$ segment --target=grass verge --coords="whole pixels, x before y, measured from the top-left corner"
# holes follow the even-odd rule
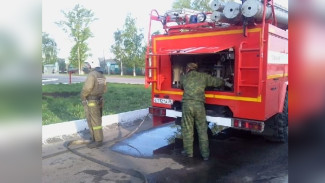
[[[80,98],[80,92],[84,83],[78,83],[76,84],[66,85],[62,84],[54,85],[46,85],[42,86],[42,124],[45,125],[55,123],[80,119],[84,119],[85,117],[84,110]],[[105,100],[103,111],[103,115],[107,115],[130,111],[149,107],[151,103],[151,88],[145,88],[144,85],[116,84],[114,83],[109,83],[107,92],[104,96]]]
[[[139,79],[144,78],[146,77],[143,75],[139,75],[135,76],[131,75],[124,75],[122,76],[118,74],[109,74],[111,75],[105,74],[105,77],[108,78],[110,77],[115,78],[141,78]],[[71,75],[74,76],[87,76],[87,74],[81,74],[79,75],[78,73],[75,73]],[[69,75],[66,73],[60,73],[60,75]]]
[[[119,78],[144,78],[144,76],[140,76],[142,75],[139,76],[127,75],[120,76],[122,75],[106,75],[106,77]]]

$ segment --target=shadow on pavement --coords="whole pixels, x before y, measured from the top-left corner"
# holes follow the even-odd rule
[[[176,139],[175,143],[159,148],[154,151],[154,155],[167,155],[175,161],[183,165],[184,169],[173,170],[169,168],[154,173],[147,176],[149,182],[186,182],[190,183],[203,182],[232,182],[236,183],[247,182],[288,182],[287,178],[288,168],[288,149],[287,144],[271,143],[264,140],[261,136],[253,135],[245,131],[240,131],[232,129],[228,129],[210,140],[210,159],[207,161],[203,161],[200,155],[199,148],[197,141],[194,142],[194,158],[186,158],[181,155],[182,145],[182,139]]]

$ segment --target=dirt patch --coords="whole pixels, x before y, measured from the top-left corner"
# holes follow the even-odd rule
[[[80,92],[57,92],[53,93],[42,93],[43,98],[45,96],[50,96],[56,98],[60,97],[62,98],[66,98],[68,97],[80,95]]]

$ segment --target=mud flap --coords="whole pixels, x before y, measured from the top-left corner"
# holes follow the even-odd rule
[[[176,126],[177,125],[181,125],[181,120],[182,118],[181,117],[177,117],[175,121]]]

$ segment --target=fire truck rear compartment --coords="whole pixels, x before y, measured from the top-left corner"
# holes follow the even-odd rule
[[[234,49],[230,48],[213,54],[209,53],[195,54],[177,54],[170,57],[172,65],[172,88],[180,88],[180,81],[181,77],[185,74],[186,70],[186,65],[191,62],[198,63],[198,71],[201,72],[207,73],[217,78],[225,79],[227,82],[226,86],[218,87],[207,87],[205,91],[218,91],[233,92],[234,88],[234,64],[235,60],[234,55]]]

